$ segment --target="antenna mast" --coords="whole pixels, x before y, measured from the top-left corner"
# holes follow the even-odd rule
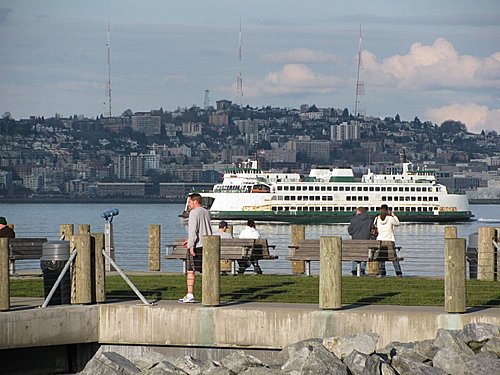
[[[242,34],[241,17],[240,20],[239,38],[238,53],[238,70],[239,68],[237,79],[237,94],[239,102],[240,107],[242,107],[243,101],[243,90],[242,69]]]
[[[108,110],[107,117],[112,117],[112,113],[111,88],[111,66],[110,45],[110,21],[108,16],[107,40],[106,46],[107,48],[107,73],[106,92],[108,99]]]
[[[358,54],[357,71],[356,92],[354,111],[354,116],[358,116],[358,104],[359,102],[358,97],[362,95],[364,95],[364,81],[360,80],[360,72],[362,64],[362,43],[361,26],[360,24],[359,35],[359,45]]]

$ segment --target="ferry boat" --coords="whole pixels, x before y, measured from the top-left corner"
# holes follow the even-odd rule
[[[468,221],[472,217],[467,196],[463,194],[449,194],[445,185],[437,183],[434,173],[430,171],[414,169],[412,163],[404,161],[400,170],[390,174],[374,174],[370,170],[357,181],[351,168],[316,168],[311,170],[309,176],[303,179],[298,173],[281,173],[261,171],[257,166],[257,162],[249,160],[240,166],[226,169],[222,183],[216,184],[210,192],[201,192],[203,204],[210,212],[213,220],[249,220],[301,223],[346,223],[350,221],[357,207],[362,206],[366,208],[369,215],[376,216],[382,204],[386,203],[402,222],[451,222]],[[182,216],[187,217],[187,204]]]

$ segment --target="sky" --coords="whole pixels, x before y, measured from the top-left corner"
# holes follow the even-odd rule
[[[374,1],[302,0],[197,0],[0,0],[0,114],[9,111],[15,119],[27,117],[82,114],[91,117],[106,113],[107,50],[106,45],[108,16],[111,30],[112,115],[118,115],[127,109],[142,111],[157,109],[173,110],[179,107],[203,106],[205,90],[210,90],[210,105],[221,98],[237,101],[236,80],[238,72],[238,36],[241,18],[242,40],[243,105],[266,106],[297,108],[303,104],[354,110],[360,25],[362,32],[362,64],[360,75],[366,93],[360,97],[358,108],[367,115],[384,117],[399,114],[403,120],[421,119],[439,124],[448,119],[463,121],[470,131],[500,130],[500,1],[494,0],[385,0]]]

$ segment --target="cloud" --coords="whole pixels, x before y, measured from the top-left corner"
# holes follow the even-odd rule
[[[323,74],[314,71],[309,67],[303,64],[285,64],[280,71],[268,73],[263,80],[251,80],[244,84],[245,95],[251,96],[258,96],[264,94],[276,95],[299,94],[325,94],[333,92],[339,81],[337,77]]]
[[[187,78],[183,75],[167,75],[163,77],[163,82],[168,83],[168,82],[177,83],[184,83],[188,82]]]
[[[494,109],[490,110],[487,106],[470,103],[460,104],[456,103],[450,105],[437,108],[430,108],[425,112],[425,116],[435,123],[440,124],[447,120],[451,120],[460,121],[466,124],[469,131],[478,133],[482,130],[494,130],[498,132],[500,131],[500,109]]]
[[[0,8],[0,24],[5,23],[7,20],[10,12],[12,12],[12,9],[4,7],[5,8]]]
[[[321,51],[315,51],[310,49],[304,48],[291,49],[293,50],[279,52],[269,53],[264,54],[263,57],[264,60],[272,63],[278,63],[282,64],[293,63],[320,63],[338,61],[338,59],[333,55],[328,54]]]
[[[422,89],[477,89],[490,88],[497,89],[500,85],[500,51],[490,56],[482,59],[467,55],[460,55],[449,41],[443,38],[439,38],[431,45],[424,45],[420,43],[414,43],[406,55],[396,55],[383,59],[380,63],[374,54],[368,51],[363,51],[362,57],[365,70],[370,82],[382,86],[390,85],[409,90]]]

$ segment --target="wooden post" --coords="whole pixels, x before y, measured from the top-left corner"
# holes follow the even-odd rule
[[[291,225],[291,246],[297,246],[299,241],[305,239],[305,225]],[[305,261],[292,261],[292,274],[305,274]],[[292,252],[295,251],[291,248]],[[291,254],[292,256],[295,254]]]
[[[104,302],[106,298],[105,291],[105,261],[102,252],[104,248],[104,233],[94,233],[91,234],[93,241],[92,240],[94,255],[95,253],[95,298],[97,303]]]
[[[319,307],[322,309],[341,309],[341,287],[342,265],[341,251],[342,243],[341,237],[326,237],[324,236],[320,238],[320,263],[319,298]]]
[[[161,239],[160,230],[160,225],[156,224],[150,224],[149,227],[149,271],[160,271],[161,267],[160,246]]]
[[[203,236],[203,262],[202,271],[203,269],[202,278],[202,305],[207,306],[220,306],[220,236],[213,235],[211,236]]]
[[[220,271],[224,273],[230,273],[232,269],[232,261],[227,259],[221,259],[220,264]],[[228,225],[227,233],[230,233],[232,238],[233,236],[233,225]]]
[[[491,227],[479,227],[478,238],[478,263],[477,276],[478,280],[488,280],[493,281],[495,274],[495,249],[493,245],[493,241],[495,238],[495,228]]]
[[[90,225],[88,224],[78,224],[78,234],[90,234]]]
[[[465,254],[466,248],[466,240],[462,238],[445,238],[445,311],[449,313],[462,313],[466,312],[466,258]]]
[[[445,239],[457,238],[457,227],[455,226],[446,226],[444,229],[444,233]]]
[[[8,238],[0,238],[0,311],[8,311],[10,308],[10,290],[9,267],[9,255]]]
[[[62,240],[70,240],[70,239],[74,234],[74,225],[72,224],[60,224],[60,236]],[[72,250],[69,251],[72,252]]]
[[[91,247],[90,234],[73,235],[73,241],[76,247],[77,253],[74,270],[75,280],[75,287],[72,291],[71,302],[73,304],[88,304],[92,302],[91,262]]]

